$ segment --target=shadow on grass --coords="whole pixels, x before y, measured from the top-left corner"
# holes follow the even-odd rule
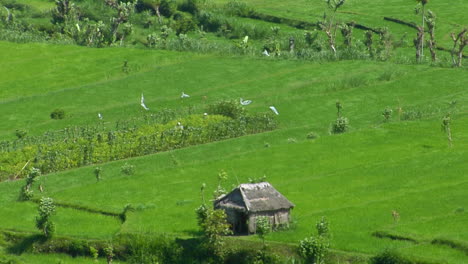
[[[15,254],[20,255],[25,252],[29,251],[33,249],[33,245],[38,243],[42,244],[46,242],[47,238],[44,236],[40,234],[36,234],[34,235],[26,236],[18,239],[17,241],[14,241],[14,244],[8,248],[8,252],[12,254]]]

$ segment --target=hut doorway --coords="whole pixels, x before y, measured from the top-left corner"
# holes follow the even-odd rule
[[[246,214],[244,213],[242,213],[238,212],[236,218],[236,224],[234,227],[234,234],[239,235],[247,235],[248,233],[248,227],[247,222],[248,218]]]

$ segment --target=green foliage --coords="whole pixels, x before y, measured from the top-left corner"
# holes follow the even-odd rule
[[[22,187],[19,199],[21,201],[25,201],[30,200],[33,196],[32,186],[35,181],[36,181],[37,177],[41,175],[41,171],[39,169],[32,167],[29,172],[26,179],[25,180],[25,185]]]
[[[299,252],[301,256],[305,259],[306,263],[315,264],[324,264],[330,245],[329,223],[325,217],[322,217],[320,221],[316,223],[317,236],[313,236],[304,239],[300,241],[299,248]]]
[[[127,163],[125,163],[121,168],[121,172],[126,175],[133,175],[135,171],[135,166]]]
[[[197,219],[197,222],[200,228],[203,229],[203,224],[205,223],[208,216],[209,210],[205,204],[202,204],[195,210]]]
[[[404,258],[398,253],[394,251],[391,251],[387,250],[371,258],[370,261],[371,264],[410,264],[415,263]]]
[[[62,109],[55,109],[55,110],[51,112],[50,116],[51,118],[57,120],[66,118],[65,117],[65,111]]]
[[[187,13],[180,12],[176,12],[173,16],[173,18],[175,22],[172,26],[172,29],[175,31],[176,35],[183,34],[184,34],[197,28],[197,23],[194,17],[191,15]]]
[[[388,122],[390,119],[392,115],[393,111],[390,107],[386,107],[382,113],[382,115],[384,118],[385,122]]]
[[[46,238],[50,238],[55,232],[55,225],[50,219],[50,218],[55,212],[55,206],[52,198],[42,197],[39,204],[38,211],[39,215],[36,218],[36,226],[43,234]]]
[[[252,133],[257,133],[274,129],[276,125],[275,117],[270,114],[261,113],[254,115],[247,115],[242,108],[235,107],[234,114],[239,116],[242,112],[243,118],[234,119],[212,114],[206,117],[199,115],[188,116],[177,120],[169,121],[165,124],[154,124],[150,123],[131,128],[124,124],[117,124],[117,129],[106,132],[101,131],[96,128],[79,128],[75,130],[64,130],[65,134],[48,136],[37,140],[28,137],[27,141],[14,143],[17,149],[12,148],[0,150],[0,158],[5,160],[2,169],[2,173],[15,174],[29,160],[34,160],[35,166],[45,173],[115,160],[144,155],[194,145],[241,136]],[[215,107],[216,109],[228,114],[232,114],[231,108]],[[183,123],[183,129],[178,128],[177,122]],[[169,115],[163,119],[167,119],[173,116]],[[159,116],[165,116],[164,112]]]
[[[103,250],[106,257],[107,261],[108,264],[112,263],[113,258],[115,257],[114,251],[114,247],[110,244],[108,244]]]
[[[206,217],[205,221],[201,223],[201,227],[203,232],[203,244],[206,249],[213,254],[214,257],[219,261],[223,260],[225,255],[224,241],[223,236],[231,234],[230,226],[227,222],[226,218],[226,214],[224,210],[213,210],[209,209]]]
[[[318,134],[315,132],[309,132],[306,136],[307,139],[311,140],[316,139],[320,137],[319,134]]]
[[[272,228],[271,224],[270,223],[270,218],[267,216],[258,216],[260,217],[256,217],[256,233],[262,241],[263,245],[264,249],[265,247],[265,237],[271,232]]]
[[[328,237],[330,236],[329,231],[329,225],[328,221],[326,217],[322,217],[320,221],[316,223],[316,229],[319,236]]]
[[[101,167],[97,167],[94,169],[94,173],[97,181],[99,182],[101,179],[102,168]]]
[[[181,263],[182,250],[181,246],[177,244],[174,240],[167,236],[163,235],[152,235],[148,236],[142,235],[131,235],[128,251],[129,250],[127,261],[130,264],[139,264],[143,263],[148,264],[180,263]]]
[[[201,9],[201,1],[199,0],[184,0],[184,1],[180,6],[180,10],[196,15]]]
[[[91,257],[95,260],[97,260],[99,256],[99,252],[95,247],[91,246],[89,246],[89,250]]]
[[[242,107],[237,101],[233,100],[224,100],[226,101],[222,101],[209,105],[207,109],[207,113],[210,115],[220,115],[232,118],[233,119],[238,119],[245,116],[246,113],[245,108]]]
[[[26,130],[18,129],[15,132],[15,136],[19,139],[21,139],[25,137],[26,137],[27,133],[27,131]]]
[[[333,134],[337,134],[346,132],[348,130],[349,122],[347,118],[345,117],[338,117],[335,122],[335,123],[332,124],[332,128],[331,131]]]
[[[300,241],[299,248],[300,255],[305,259],[306,263],[315,264],[324,264],[327,252],[329,247],[329,243],[327,238],[320,236],[311,236]]]

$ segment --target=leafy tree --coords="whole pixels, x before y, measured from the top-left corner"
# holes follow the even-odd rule
[[[446,133],[448,141],[449,147],[452,147],[452,143],[451,126],[451,119],[450,114],[447,114],[442,120],[442,124],[441,126],[443,131]]]
[[[52,198],[42,197],[39,204],[38,211],[39,215],[36,218],[36,226],[43,234],[46,238],[50,238],[55,232],[55,225],[50,219],[50,217],[54,214],[56,209]]]
[[[112,43],[116,41],[117,39],[117,34],[121,25],[123,24],[127,24],[122,32],[123,34],[121,38],[121,42],[122,42],[124,37],[129,33],[132,24],[128,23],[128,22],[131,16],[134,12],[136,3],[126,2],[128,3],[120,2],[115,8],[117,11],[117,16],[111,18]]]
[[[390,107],[386,107],[382,113],[383,118],[384,116],[385,122],[388,122],[390,119],[392,115],[393,111]]]
[[[94,169],[94,173],[97,181],[99,182],[101,179],[101,175],[102,169],[101,167],[97,167]]]
[[[305,259],[306,263],[315,264],[324,264],[327,253],[330,246],[329,224],[325,217],[322,217],[320,221],[316,224],[316,228],[318,235],[309,237],[304,239],[300,241],[299,248],[300,255]]]
[[[267,248],[266,247],[265,242],[265,238],[271,231],[271,227],[272,229],[270,222],[269,217],[265,216],[260,216],[256,218],[256,233],[262,241],[263,245],[263,249]]]
[[[29,173],[26,179],[26,183],[25,186],[22,187],[19,200],[25,201],[31,199],[33,195],[32,186],[35,181],[36,181],[37,177],[41,175],[41,171],[40,170],[36,168],[32,168]]]
[[[68,25],[73,25],[76,20],[77,22],[78,16],[78,15],[76,7],[74,3],[73,3],[69,0],[56,0],[55,2],[56,6],[52,11],[52,23],[55,24],[62,24],[62,30]]]
[[[341,102],[339,101],[336,102],[337,114],[337,118],[335,121],[332,126],[331,132],[336,134],[341,133],[343,133],[347,131],[349,122],[347,118],[342,116],[342,112],[343,106]]]
[[[104,252],[106,256],[107,264],[111,264],[115,255],[114,253],[114,249],[112,245],[110,244],[102,250],[104,251]]]
[[[224,241],[223,236],[231,234],[230,226],[227,222],[227,218],[226,214],[224,210],[213,210],[207,209],[206,219],[201,223],[201,227],[203,232],[203,243],[206,248],[220,261],[224,259],[225,252],[224,245]]]
[[[162,24],[161,14],[160,11],[160,7],[162,3],[162,1],[160,0],[141,0],[143,4],[149,5],[155,12],[158,17],[158,20],[159,24]]]

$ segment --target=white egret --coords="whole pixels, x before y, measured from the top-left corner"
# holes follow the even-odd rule
[[[144,101],[144,97],[142,92],[141,97],[141,101],[140,105],[146,110],[150,110],[149,109],[145,104]]]
[[[265,49],[262,54],[266,56],[270,56],[270,55],[266,49]]]
[[[275,107],[273,106],[268,107],[277,115],[279,115],[279,113]]]
[[[98,117],[101,121],[103,118],[103,117],[101,113],[98,113]]]
[[[182,98],[186,98],[191,97],[189,95],[184,93],[183,91],[181,97]]]
[[[243,100],[243,98],[240,98],[240,104],[246,106],[244,105],[248,105],[252,103],[252,101],[250,100]]]

